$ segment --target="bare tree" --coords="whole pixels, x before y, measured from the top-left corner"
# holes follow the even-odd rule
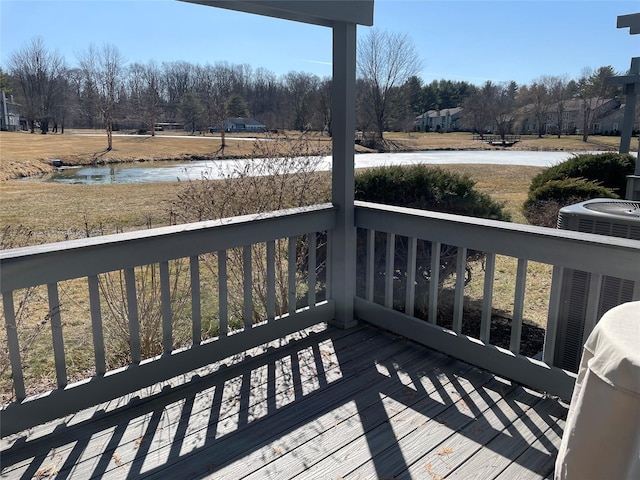
[[[284,78],[286,87],[288,90],[288,98],[293,114],[293,127],[301,132],[307,131],[311,113],[314,92],[316,93],[320,82],[318,77],[304,72],[289,72]]]
[[[587,142],[597,116],[601,113],[603,105],[608,96],[613,96],[616,87],[614,86],[605,84],[605,78],[617,76],[617,72],[611,66],[599,67],[595,72],[588,67],[583,69],[581,78],[577,81],[578,92],[578,96],[582,101],[583,126],[582,133],[582,138],[583,142]]]
[[[318,112],[323,132],[326,131],[328,136],[332,137],[332,111],[331,107],[332,95],[332,79],[325,79],[321,81],[318,90]]]
[[[184,95],[193,88],[193,67],[190,63],[182,61],[175,62],[163,63],[162,66],[163,84],[165,88],[166,112],[166,120],[170,122],[176,122],[180,109],[180,103]]]
[[[202,120],[203,108],[197,96],[192,92],[187,92],[182,98],[180,104],[180,109],[185,125],[185,130],[187,126],[191,134],[195,133],[196,129],[202,130]]]
[[[518,91],[518,85],[514,82],[496,84],[488,80],[481,88],[473,90],[465,102],[465,114],[470,120],[467,124],[482,135],[487,129],[491,129],[495,133],[499,134],[503,142],[507,134],[511,132],[516,116],[516,103]]]
[[[465,127],[469,128],[474,131],[479,133],[481,137],[488,131],[493,129],[493,113],[491,107],[492,96],[495,86],[492,82],[488,81],[481,87],[473,86],[469,95],[463,104],[465,111],[464,121]]]
[[[62,101],[61,97],[66,67],[63,57],[47,49],[42,37],[36,37],[27,45],[11,55],[9,62],[9,71],[15,80],[18,87],[17,92],[21,105],[21,112],[27,119],[33,134],[35,130],[35,124],[39,123],[42,134],[47,133],[48,125],[54,114],[55,107],[60,105]]]
[[[246,97],[250,114],[264,123],[268,125],[273,129],[284,126],[285,109],[281,108],[284,103],[284,89],[278,78],[271,72],[262,68],[258,68],[255,72]]]
[[[557,133],[557,137],[560,138],[566,127],[565,111],[566,111],[565,105],[570,96],[569,93],[568,82],[566,77],[558,76],[549,77],[549,93],[552,103],[552,110],[555,115]]]
[[[91,45],[78,59],[88,87],[93,90],[93,97],[96,107],[100,114],[107,136],[107,151],[112,150],[113,146],[112,136],[113,132],[115,108],[120,90],[120,85],[123,79],[123,71],[125,63],[124,58],[114,45],[106,44],[101,48]]]
[[[223,155],[226,147],[226,124],[230,114],[230,102],[233,96],[239,95],[244,98],[249,88],[252,71],[251,67],[245,64],[239,65],[235,65],[224,62],[217,62],[210,72],[210,78],[207,85],[208,92],[207,107],[214,126],[219,126],[221,135],[221,145],[218,152]]]
[[[520,97],[520,101],[528,106],[529,110],[533,115],[536,121],[538,137],[540,138],[547,133],[547,123],[551,107],[552,100],[549,87],[550,81],[547,77],[542,77],[533,81],[532,84],[522,91]]]
[[[220,126],[221,139],[220,154],[224,156],[224,150],[226,147],[226,123],[228,119],[228,100],[233,89],[234,84],[233,71],[226,62],[222,62],[215,65],[213,73],[213,81],[212,85],[213,91],[213,118],[216,124]]]
[[[155,126],[160,115],[160,109],[162,101],[161,97],[162,83],[161,85],[162,78],[160,70],[158,66],[155,62],[151,61],[146,64],[136,63],[129,66],[129,86],[130,106],[133,110],[132,115],[140,121],[142,129],[150,130],[152,136],[155,136]]]
[[[503,83],[497,86],[493,112],[495,124],[500,137],[504,141],[507,134],[512,133],[512,129],[515,118],[516,110],[516,105],[518,89],[516,82],[512,81],[507,83]]]
[[[411,39],[407,34],[389,33],[376,29],[371,29],[368,34],[358,43],[358,73],[365,81],[366,88],[364,101],[369,103],[371,112],[374,116],[378,139],[382,140],[387,119],[390,96],[393,89],[405,83],[409,77],[416,75],[420,70],[422,63]],[[363,111],[370,110],[365,108]]]
[[[196,95],[202,108],[202,116],[207,128],[215,126],[216,124],[215,112],[216,108],[216,98],[214,82],[214,68],[210,65],[201,66],[197,64],[193,69],[194,75],[193,84],[193,88]]]

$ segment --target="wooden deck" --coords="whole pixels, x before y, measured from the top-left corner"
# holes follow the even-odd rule
[[[551,478],[568,405],[367,325],[347,331],[319,326],[279,342],[281,346],[270,345],[204,369],[187,378],[96,407],[60,421],[3,439],[0,452],[1,478],[206,478],[225,479],[416,478],[434,480],[443,478],[514,479]]]

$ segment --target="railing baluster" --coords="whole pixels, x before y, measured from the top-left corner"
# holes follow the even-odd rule
[[[560,289],[558,288],[551,288],[549,302],[546,330],[543,351],[543,361],[551,366],[554,361],[559,312],[562,299]],[[554,285],[561,281],[564,274],[564,267],[553,266],[551,284]]]
[[[517,267],[514,301],[514,309],[511,329],[510,350],[518,355],[520,349],[525,296],[527,269],[527,260],[519,257]]]
[[[297,241],[297,237],[289,237],[288,240],[288,311],[290,315],[295,313],[297,300],[296,283],[297,257],[296,247]]]
[[[3,307],[5,319],[5,324],[7,335],[7,339],[14,391],[16,396],[16,401],[21,401],[26,398],[26,394],[22,369],[18,335],[13,296],[13,292],[8,292],[3,294]]]
[[[134,268],[127,268],[125,271],[125,277],[128,312],[129,329],[130,337],[130,344],[132,363],[139,363],[141,359],[140,329],[137,298],[136,291],[136,284]]]
[[[275,241],[268,241],[266,246],[267,250],[266,255],[267,269],[267,313],[268,321],[274,320],[276,313],[276,297],[275,293],[276,289],[275,282]]]
[[[437,320],[438,297],[439,281],[440,260],[441,248],[441,242],[431,242],[431,261],[430,270],[431,276],[429,286],[429,310],[428,321],[433,324],[436,324]]]
[[[163,350],[165,355],[170,354],[173,349],[172,314],[170,280],[168,260],[160,263],[160,279],[161,301],[162,326],[163,332]]]
[[[54,355],[54,360],[58,387],[61,388],[67,385],[66,362],[60,310],[61,307],[58,294],[57,283],[51,283],[47,285],[49,308],[49,318],[51,326]]]
[[[467,249],[463,247],[458,247],[457,251],[456,268],[456,278],[454,302],[453,317],[454,315],[452,329],[457,333],[461,333],[462,327],[464,300],[464,293],[466,269],[466,263]]]
[[[395,268],[394,264],[395,250],[395,234],[391,233],[387,233],[386,248],[385,278],[385,290],[384,303],[386,307],[393,308],[393,288]]]
[[[407,273],[406,284],[405,313],[411,316],[414,316],[415,302],[415,285],[416,267],[417,245],[417,239],[411,236],[408,240]]]
[[[333,266],[331,259],[332,259],[333,241],[333,230],[329,230],[327,233],[326,260],[325,277],[326,287],[326,298],[329,299],[333,298],[333,284],[331,280],[333,278],[332,274]]]
[[[201,343],[202,335],[202,322],[201,299],[200,273],[199,264],[199,256],[190,256],[190,274],[191,296],[192,337],[192,345],[198,345]]]
[[[228,295],[227,262],[227,254],[226,249],[218,252],[217,256],[218,260],[218,285],[219,307],[219,337],[224,339],[228,334]]]
[[[316,273],[317,257],[317,232],[308,233],[308,272],[308,306],[311,308],[316,305],[316,289],[317,277]]]
[[[243,320],[245,329],[252,329],[253,302],[252,299],[253,282],[252,273],[252,249],[251,245],[243,246],[243,267],[244,291]]]
[[[496,257],[495,253],[487,253],[485,261],[484,287],[483,290],[483,301],[481,322],[480,335],[480,340],[485,343],[490,343],[490,332],[492,316],[492,309],[493,291],[495,271],[495,261]]]
[[[370,301],[373,301],[374,295],[374,280],[375,258],[375,230],[366,230],[366,269],[365,273],[366,277],[365,282],[365,298]]]
[[[106,364],[104,338],[99,291],[99,283],[97,275],[92,275],[88,277],[88,282],[91,318],[96,374],[101,375],[106,372]]]
[[[595,327],[598,320],[599,304],[600,296],[603,283],[603,275],[592,273],[590,276],[589,289],[586,308],[582,340],[582,345],[584,345],[590,333]]]

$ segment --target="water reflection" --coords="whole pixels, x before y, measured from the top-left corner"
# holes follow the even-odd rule
[[[183,181],[200,179],[204,176],[209,177],[216,176],[220,171],[220,162],[210,161],[199,161],[186,164],[171,162],[158,162],[138,164],[115,164],[111,165],[61,169],[47,178],[45,181],[69,184],[97,184]]]

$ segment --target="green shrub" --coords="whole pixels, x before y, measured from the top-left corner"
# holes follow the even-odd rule
[[[571,178],[581,178],[598,184],[611,190],[622,198],[626,197],[626,176],[633,174],[636,160],[632,155],[612,152],[597,154],[585,154],[577,155],[559,164],[549,168],[534,178],[529,189],[530,199],[537,198],[531,196],[533,192],[549,181]]]
[[[503,209],[503,205],[491,199],[491,197],[474,189],[475,183],[467,176],[450,172],[440,168],[417,165],[412,166],[389,166],[369,169],[355,176],[355,198],[358,200],[469,216],[509,221],[510,217]]]
[[[539,200],[555,200],[562,201],[571,198],[583,198],[584,200],[601,197],[608,198],[620,198],[612,190],[596,183],[582,178],[568,178],[560,180],[552,180],[537,188],[530,194],[530,198],[526,203]]]
[[[419,165],[405,167],[401,166],[391,166],[372,169],[357,174],[355,180],[355,198],[363,201],[499,220],[509,220],[509,215],[503,211],[503,206],[487,195],[474,190],[474,183],[469,177],[449,172],[443,169]],[[417,245],[416,274],[414,280],[416,287],[415,312],[406,312],[426,319],[428,303],[428,285],[432,278],[431,267],[431,241],[419,240]],[[389,273],[393,274],[394,296],[398,301],[393,307],[402,311],[404,306],[403,298],[407,280],[407,265],[408,241],[406,237],[396,236],[394,248],[394,271]],[[386,273],[386,234],[377,232],[375,240],[374,257],[374,301],[381,302],[384,296],[384,286]],[[441,245],[440,266],[438,274],[438,288],[442,289],[445,281],[456,272],[457,247],[448,245]],[[360,231],[358,235],[358,255],[357,260],[358,276],[357,287],[359,295],[363,296],[365,287],[366,241],[364,232]],[[483,257],[484,253],[472,250],[467,250],[467,261],[477,260]],[[465,282],[470,281],[470,269],[466,269]]]
[[[524,205],[524,214],[530,224],[555,228],[559,210],[565,206],[570,205],[594,198],[619,198],[616,194],[608,188],[582,178],[567,178],[559,180],[551,180],[530,192],[529,198]]]

